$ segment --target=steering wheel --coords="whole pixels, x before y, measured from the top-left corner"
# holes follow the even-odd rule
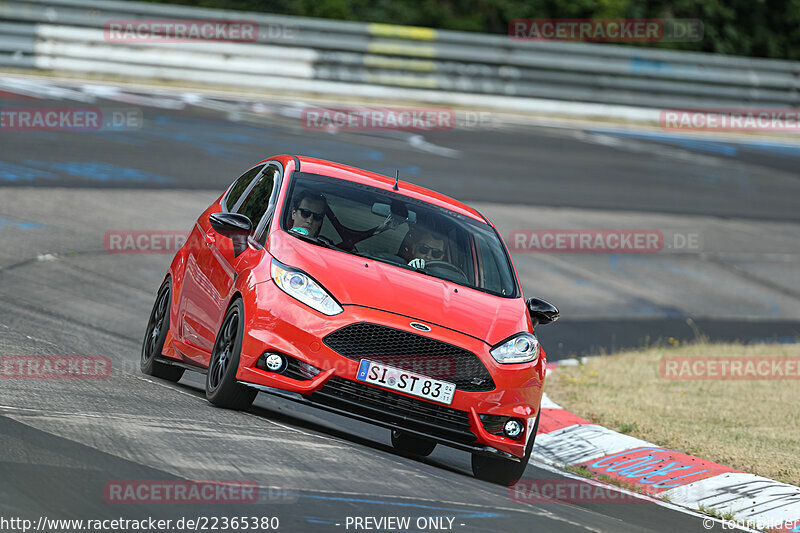
[[[468,279],[465,273],[458,267],[448,262],[444,261],[426,261],[425,266],[426,271],[430,267],[437,268],[443,268],[450,271],[455,273],[463,277],[465,281]]]

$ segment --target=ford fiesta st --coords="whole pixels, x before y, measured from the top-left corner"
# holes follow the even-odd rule
[[[157,295],[146,329],[140,367],[147,374],[176,382],[187,369],[205,373],[206,396],[213,405],[234,409],[248,409],[260,390],[390,429],[393,446],[405,454],[428,456],[438,443],[470,452],[475,476],[506,485],[518,480],[527,465],[537,431],[546,361],[533,327],[557,319],[558,309],[535,297],[525,301],[507,249],[495,227],[479,212],[441,194],[388,177],[323,160],[282,155],[263,161],[243,174],[198,218],[184,246],[176,253]]]

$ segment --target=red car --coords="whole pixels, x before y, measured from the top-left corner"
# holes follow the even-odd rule
[[[263,161],[243,174],[198,219],[185,245],[176,253],[160,289],[148,323],[141,356],[142,372],[176,382],[187,369],[206,373],[206,396],[213,405],[247,410],[260,390],[390,429],[393,446],[405,453],[420,456],[430,455],[437,443],[472,452],[473,473],[479,478],[510,485],[524,473],[537,431],[546,360],[532,328],[558,318],[557,308],[536,298],[525,301],[508,251],[497,230],[481,213],[455,200],[409,183],[328,161],[284,155]]]

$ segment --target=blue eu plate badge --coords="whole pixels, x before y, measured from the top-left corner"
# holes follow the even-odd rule
[[[361,360],[360,363],[357,376],[357,379],[361,380],[365,380],[370,366],[370,361],[365,360]]]

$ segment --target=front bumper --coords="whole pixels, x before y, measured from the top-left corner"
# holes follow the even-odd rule
[[[420,335],[410,324],[413,320],[401,315],[359,306],[345,305],[344,312],[332,317],[323,315],[286,295],[271,283],[257,284],[253,301],[246,304],[246,326],[237,378],[242,384],[387,428],[401,430],[474,453],[497,454],[513,459],[522,457],[540,405],[544,374],[544,356],[536,364],[498,365],[491,356],[487,344],[465,334],[431,324],[424,336],[462,348],[478,356],[494,381],[494,390],[478,392],[457,389],[449,406],[357,381],[358,361],[341,355],[326,345],[323,339],[331,333],[354,323],[372,323]],[[259,357],[268,350],[278,352],[322,370],[318,375],[298,379],[256,368]],[[479,414],[519,418],[525,422],[526,430],[521,439],[512,439],[486,431]]]

